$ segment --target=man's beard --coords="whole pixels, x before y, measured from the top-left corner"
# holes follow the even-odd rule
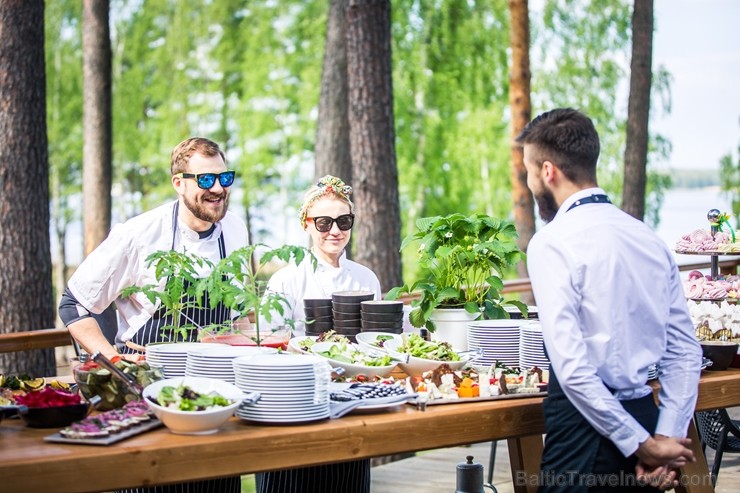
[[[554,197],[553,193],[549,190],[543,187],[542,192],[534,196],[537,203],[540,217],[546,222],[550,222],[556,215],[559,208]]]
[[[199,196],[195,200],[191,200],[188,196],[184,196],[184,204],[192,213],[195,217],[203,221],[214,223],[220,221],[225,216],[229,203],[229,195],[225,192],[219,195],[215,194],[211,194]],[[209,198],[221,198],[222,196],[224,200],[221,208],[214,210],[212,208],[206,207],[201,203],[204,202]]]

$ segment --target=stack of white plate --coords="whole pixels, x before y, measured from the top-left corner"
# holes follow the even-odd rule
[[[504,319],[500,320],[487,320],[475,321],[468,324],[467,344],[469,350],[477,350],[482,351],[480,355],[471,362],[478,366],[489,366],[498,361],[508,366],[514,367],[519,366],[519,343],[520,337],[519,328],[525,321],[521,320]]]
[[[156,344],[148,345],[146,349],[146,362],[152,367],[161,368],[164,377],[168,378],[185,376],[188,351],[195,348],[203,347],[204,343],[190,342],[180,342],[178,343]]]
[[[648,380],[650,380],[657,379],[659,375],[659,371],[657,363],[648,367]]]
[[[260,392],[261,398],[255,405],[238,408],[235,414],[240,418],[251,421],[266,423],[294,423],[320,420],[330,417],[330,400],[329,391],[331,368],[326,359],[312,355],[288,354],[262,354],[254,356],[242,356],[234,359],[235,385],[244,392]]]
[[[258,354],[269,353],[277,353],[277,349],[265,347],[259,348],[255,346],[235,346],[223,345],[201,344],[200,347],[190,349],[187,354],[185,376],[202,377],[212,378],[222,380],[232,384],[235,384],[235,375],[233,365],[233,360],[238,357],[245,356],[254,356]]]
[[[528,322],[521,325],[520,330],[519,357],[519,366],[526,369],[536,366],[542,369],[547,369],[549,366],[549,360],[545,355],[542,331],[540,323],[536,322]]]

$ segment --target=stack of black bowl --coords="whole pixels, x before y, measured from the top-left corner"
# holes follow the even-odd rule
[[[403,318],[404,314],[402,301],[395,301],[384,300],[380,301],[365,301],[361,303],[361,318],[362,332],[388,332],[398,334],[403,333]]]
[[[333,329],[332,303],[332,299],[303,299],[306,322],[306,335],[311,336],[316,336]]]
[[[367,291],[341,291],[332,293],[333,320],[334,329],[337,333],[345,336],[354,342],[354,336],[362,331],[360,311],[362,302],[374,299],[374,293]]]

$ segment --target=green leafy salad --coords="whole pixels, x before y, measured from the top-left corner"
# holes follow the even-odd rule
[[[374,367],[387,366],[391,364],[391,359],[389,355],[377,356],[372,356],[345,342],[338,342],[331,345],[327,351],[319,352],[320,355],[329,359],[347,363],[365,366],[370,366]]]
[[[207,394],[201,394],[184,385],[177,386],[179,387],[166,386],[161,389],[157,397],[157,403],[164,407],[184,411],[202,411],[211,409],[215,407],[225,407],[231,405],[232,401],[222,396],[215,392],[211,392]]]
[[[402,353],[406,353],[414,357],[438,361],[460,361],[460,356],[452,350],[451,346],[448,342],[431,341],[427,341],[417,334],[413,333],[406,336],[404,334],[404,341],[398,351]]]

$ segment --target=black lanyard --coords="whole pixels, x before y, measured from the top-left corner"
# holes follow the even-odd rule
[[[604,194],[596,194],[580,199],[575,202],[568,208],[566,212],[576,207],[587,204],[594,203],[611,203],[611,202],[608,196]]]

